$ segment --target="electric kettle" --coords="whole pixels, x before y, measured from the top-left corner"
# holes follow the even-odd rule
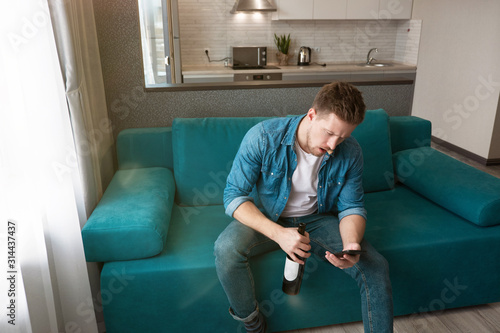
[[[298,56],[298,66],[305,66],[310,64],[311,58],[311,48],[309,47],[302,46],[300,49]]]

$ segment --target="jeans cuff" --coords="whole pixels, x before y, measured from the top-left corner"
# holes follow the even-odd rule
[[[232,317],[236,320],[246,323],[251,321],[259,314],[259,310],[258,305],[257,305],[256,309],[248,316],[244,318],[241,318],[236,315],[231,308],[229,308],[229,312]]]

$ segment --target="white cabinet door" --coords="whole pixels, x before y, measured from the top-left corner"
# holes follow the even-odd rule
[[[298,19],[309,20],[313,19],[313,6],[314,0],[277,0],[277,16],[279,20],[291,20]]]
[[[379,13],[379,19],[411,19],[413,0],[380,0]]]
[[[313,19],[346,19],[347,3],[348,0],[314,0]]]
[[[379,13],[379,0],[348,0],[347,5],[347,12],[346,19],[378,19]]]

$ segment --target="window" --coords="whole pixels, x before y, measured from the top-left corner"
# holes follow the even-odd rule
[[[139,10],[144,75],[146,88],[157,87],[164,87],[168,84],[181,82],[180,49],[178,34],[177,2],[173,0],[138,0]]]

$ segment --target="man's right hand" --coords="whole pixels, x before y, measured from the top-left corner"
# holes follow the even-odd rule
[[[308,252],[311,249],[309,235],[306,231],[304,236],[298,232],[298,228],[282,228],[281,232],[277,233],[275,240],[279,245],[283,251],[287,253],[294,261],[300,264],[304,264],[304,261],[298,258],[297,255],[303,258],[307,258],[312,254]]]
[[[307,251],[311,250],[309,235],[306,231],[304,236],[298,232],[298,228],[286,228],[270,220],[262,214],[262,212],[256,207],[254,203],[250,201],[246,201],[239,206],[233,213],[233,217],[242,223],[263,234],[275,242],[296,262],[300,264],[304,264],[304,261],[297,258],[297,255],[307,259],[311,255]]]

